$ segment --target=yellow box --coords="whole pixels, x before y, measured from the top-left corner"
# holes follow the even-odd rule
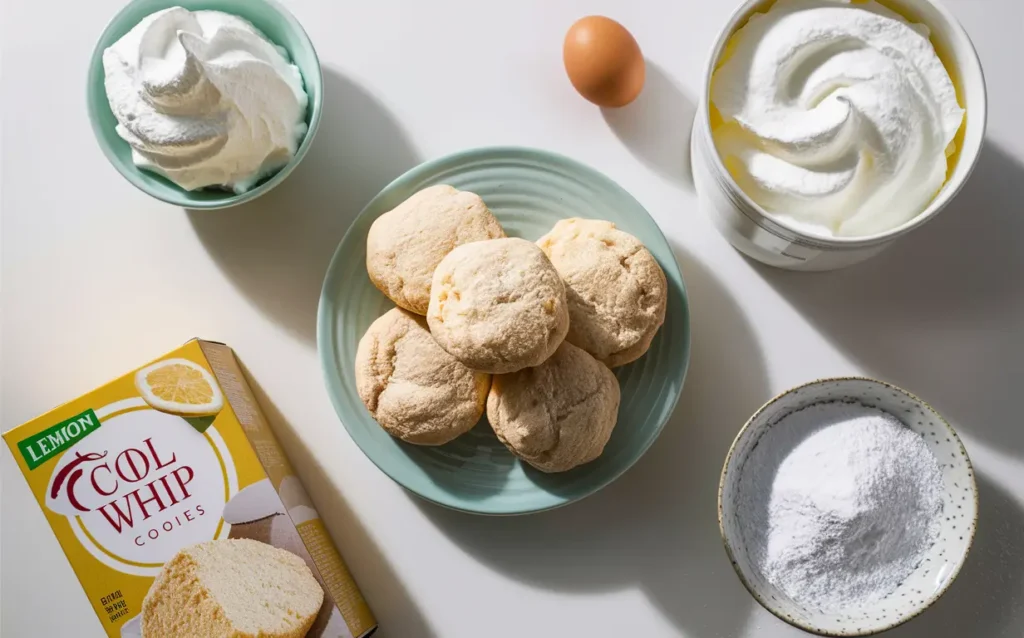
[[[215,539],[250,538],[290,551],[303,559],[325,591],[323,607],[306,636],[321,638],[359,638],[374,632],[377,623],[262,414],[229,346],[195,339],[158,360],[3,434],[108,636],[120,638],[142,637],[141,609],[144,599],[161,567],[182,548]]]

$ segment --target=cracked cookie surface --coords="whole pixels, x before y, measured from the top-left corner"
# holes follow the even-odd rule
[[[396,307],[375,320],[358,344],[355,363],[355,373],[357,392],[373,418],[391,435],[413,444],[438,445],[445,443],[470,430],[482,416],[491,379],[488,374],[471,370],[443,350],[433,339],[423,318]]]
[[[432,273],[442,258],[457,246],[471,242],[505,237],[504,229],[479,196],[471,192],[458,190],[448,185],[435,185],[419,191],[390,211],[383,214],[373,222],[367,236],[366,266],[371,282],[398,306],[424,316],[427,312]]]
[[[569,329],[569,314],[562,279],[546,256],[534,243],[518,238],[505,238],[460,245],[444,257],[434,272],[427,318],[431,333],[443,349],[472,369],[497,374],[512,372],[541,364],[556,350]]]
[[[553,356],[539,366],[495,377],[487,399],[487,415],[494,432],[512,453],[543,472],[562,472],[591,461],[601,455],[616,424],[620,398],[619,382],[610,369],[581,349],[564,341]]]
[[[652,254],[636,237],[617,229],[612,222],[573,218],[558,221],[550,232],[537,242],[564,280],[570,317],[570,328],[565,340],[583,349],[610,367],[617,367],[636,360],[647,351],[655,335],[664,322],[667,303],[667,282],[663,271]]]

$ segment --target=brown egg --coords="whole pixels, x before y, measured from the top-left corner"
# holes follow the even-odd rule
[[[563,46],[563,59],[566,71],[573,86],[588,101],[604,107],[621,107],[633,101],[640,94],[645,78],[645,64],[643,55],[635,39],[621,24],[609,18],[601,16],[587,16],[575,22],[566,34]]]

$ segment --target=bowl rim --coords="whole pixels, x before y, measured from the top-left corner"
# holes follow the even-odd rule
[[[717,513],[720,536],[732,568],[747,591],[767,611],[788,624],[813,634],[833,638],[842,638],[871,636],[897,627],[915,618],[927,610],[944,595],[955,580],[966,561],[974,542],[979,518],[979,500],[975,470],[962,441],[953,427],[939,411],[918,396],[894,384],[870,377],[853,375],[847,376],[819,378],[790,388],[777,394],[766,402],[751,415],[736,435],[727,453],[719,479]],[[723,522],[723,494],[732,459],[739,441],[760,415],[781,399],[799,390],[812,386],[851,381],[865,381],[881,385],[890,390],[901,393],[934,413],[946,428],[959,448],[968,469],[974,508],[971,530],[964,550],[945,583],[926,601],[902,619],[876,628],[866,628],[853,631],[831,632],[807,625],[786,616],[772,607],[748,580],[740,569]]]
[[[535,514],[558,509],[583,500],[601,491],[620,478],[645,455],[661,435],[678,406],[690,366],[692,339],[690,306],[687,288],[675,252],[660,226],[641,203],[617,182],[596,169],[580,161],[559,153],[534,147],[511,145],[496,145],[475,147],[439,156],[411,167],[386,184],[360,211],[347,228],[329,262],[321,290],[317,313],[316,341],[322,376],[337,419],[364,456],[376,467],[404,490],[425,501],[453,511],[482,516],[501,517]],[[473,156],[496,154],[519,156],[539,156],[569,165],[595,177],[620,194],[634,201],[646,213],[655,231],[668,248],[678,281],[682,299],[682,320],[685,327],[685,354],[681,367],[679,389],[672,398],[667,415],[657,426],[644,446],[629,463],[582,495],[572,498],[562,498],[559,502],[521,509],[501,508],[490,510],[474,509],[433,498],[411,488],[385,468],[370,454],[353,434],[342,417],[340,395],[331,390],[332,378],[340,375],[333,365],[333,357],[328,354],[335,341],[331,316],[330,290],[334,287],[338,263],[342,258],[342,250],[350,234],[354,233],[360,218],[387,196],[391,190],[405,182],[412,182],[450,162],[461,162]]]
[[[176,191],[175,197],[155,193],[139,176],[141,169],[134,167],[133,171],[124,170],[114,153],[112,146],[103,142],[104,129],[99,121],[99,114],[93,106],[97,101],[94,97],[100,89],[92,79],[98,73],[102,74],[102,59],[104,50],[111,45],[111,34],[119,24],[123,16],[135,5],[146,0],[131,0],[110,18],[94,45],[86,75],[86,105],[92,131],[97,143],[108,162],[120,175],[136,188],[147,195],[165,203],[193,210],[214,210],[232,207],[255,199],[271,190],[283,181],[297,166],[307,154],[320,125],[324,105],[322,64],[312,41],[298,19],[280,3],[275,0],[247,0],[251,3],[262,3],[280,15],[305,43],[315,61],[316,73],[313,78],[300,71],[304,88],[310,85],[315,86],[318,99],[310,99],[308,128],[294,155],[287,164],[261,183],[247,191],[239,194],[225,192],[224,196],[216,199],[191,201],[184,198],[186,191],[170,180],[164,178],[168,185]],[[108,101],[104,100],[107,110],[111,113]],[[294,65],[293,51],[288,52]]]

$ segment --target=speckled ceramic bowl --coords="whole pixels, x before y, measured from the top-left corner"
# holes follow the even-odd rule
[[[734,568],[744,585],[759,603],[779,618],[806,631],[827,636],[865,636],[884,631],[903,623],[926,610],[947,590],[966,559],[976,529],[978,506],[974,472],[964,447],[952,427],[933,409],[919,398],[895,386],[869,378],[838,378],[815,381],[792,389],[772,399],[758,410],[740,431],[726,458],[719,487],[719,524],[725,547]],[[745,462],[761,437],[790,413],[814,404],[834,400],[850,400],[882,410],[896,417],[910,429],[923,437],[939,462],[944,481],[943,516],[938,540],[915,571],[892,593],[877,603],[861,608],[844,608],[840,613],[823,613],[785,595],[763,577],[750,555],[740,528],[745,515],[739,496],[740,475]]]

